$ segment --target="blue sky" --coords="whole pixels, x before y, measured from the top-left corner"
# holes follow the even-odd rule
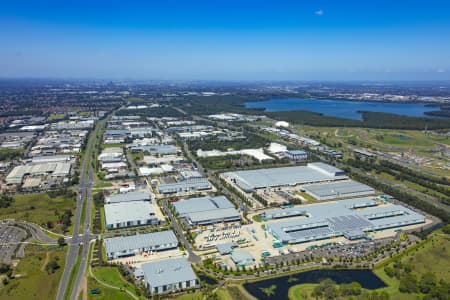
[[[409,1],[377,0],[368,1],[360,0],[257,1],[235,0],[183,1],[162,0],[158,1],[93,1],[44,1],[1,0],[0,5],[0,77],[104,78],[119,79],[175,79],[272,80],[421,80],[450,79],[450,0]]]

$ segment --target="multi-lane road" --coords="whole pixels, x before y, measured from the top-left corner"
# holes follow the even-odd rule
[[[60,282],[56,299],[61,300],[66,299],[70,296],[70,299],[76,299],[79,291],[79,287],[85,270],[86,263],[88,258],[89,242],[96,237],[90,233],[90,223],[91,203],[92,199],[91,191],[93,179],[93,170],[90,161],[92,154],[93,145],[95,138],[89,139],[86,152],[83,158],[79,190],[79,194],[77,200],[72,239],[70,241],[64,269]],[[75,274],[75,281],[73,287],[69,286],[72,271],[77,263],[80,247],[84,247],[81,251],[80,264],[77,274]],[[79,232],[83,207],[85,207],[84,221],[83,228],[83,232],[80,236]],[[71,288],[73,289],[71,295],[67,295],[66,295]],[[94,130],[91,134],[95,137],[97,130]]]

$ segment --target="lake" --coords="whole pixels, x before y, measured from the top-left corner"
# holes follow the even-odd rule
[[[258,299],[288,299],[288,290],[293,286],[304,283],[318,283],[323,280],[329,278],[338,284],[356,282],[360,283],[363,288],[370,289],[378,289],[386,286],[385,283],[370,270],[366,269],[344,269],[340,270],[314,270],[280,277],[244,284],[244,288],[252,295]],[[272,285],[277,285],[272,296],[268,297],[261,289],[270,287]]]
[[[339,100],[324,100],[312,99],[290,98],[276,98],[265,101],[251,102],[246,102],[245,105],[248,108],[259,109],[263,109],[268,112],[288,111],[297,110],[306,110],[321,113],[324,115],[357,120],[363,120],[360,111],[381,112],[402,115],[417,117],[422,117],[427,116],[423,113],[439,109],[435,107],[428,107],[424,104],[416,103],[391,103],[369,102],[362,102]]]

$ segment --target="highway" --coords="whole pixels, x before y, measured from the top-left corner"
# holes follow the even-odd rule
[[[93,171],[92,165],[89,168],[88,180],[84,188],[87,202],[85,208],[85,217],[83,227],[83,234],[81,238],[81,242],[83,246],[81,257],[80,266],[76,275],[75,280],[70,299],[76,300],[80,291],[81,282],[85,274],[86,266],[88,259],[89,248],[89,244],[92,240],[96,238],[90,231],[91,225],[91,215],[92,193]]]
[[[60,282],[56,300],[63,300],[67,290],[71,288],[68,284],[70,279],[71,272],[77,261],[80,246],[83,245],[80,267],[76,276],[76,281],[72,291],[71,299],[76,299],[76,295],[79,289],[79,284],[84,273],[87,259],[87,254],[90,240],[95,237],[91,235],[90,230],[91,189],[93,180],[93,170],[89,162],[92,155],[93,142],[95,141],[97,130],[94,130],[91,134],[93,138],[89,138],[88,144],[86,148],[87,150],[83,158],[79,190],[79,194],[77,198],[76,210],[75,214],[72,239],[68,245],[69,249],[66,257],[66,261],[63,273]],[[80,237],[79,233],[83,204],[87,200],[84,224],[83,228],[84,232]],[[86,170],[90,170],[88,174],[86,174]]]

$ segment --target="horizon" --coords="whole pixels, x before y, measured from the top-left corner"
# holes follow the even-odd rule
[[[116,80],[249,81],[442,81],[450,80],[450,41],[444,37],[450,35],[450,3],[440,0],[424,3],[420,1],[411,1],[406,4],[383,0],[376,3],[349,1],[345,3],[283,1],[282,3],[247,1],[243,4],[237,1],[197,1],[189,3],[139,1],[131,3],[108,1],[65,3],[54,1],[17,1],[0,4],[0,26],[9,30],[0,31],[0,39],[5,42],[0,52],[0,78]]]

